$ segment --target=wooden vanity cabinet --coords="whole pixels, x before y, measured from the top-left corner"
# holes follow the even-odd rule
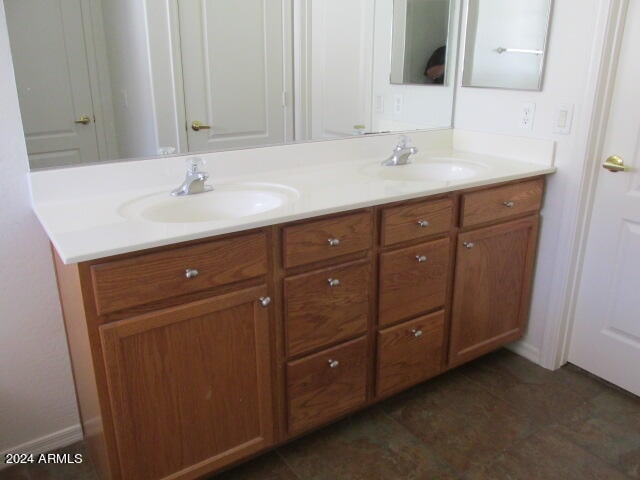
[[[189,480],[203,477],[358,410],[521,337],[526,325],[544,180],[540,178],[371,208],[66,266],[56,257],[56,269],[84,432],[104,480]]]

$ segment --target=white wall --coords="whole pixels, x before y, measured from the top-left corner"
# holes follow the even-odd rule
[[[585,159],[581,156],[584,142],[584,127],[591,99],[586,98],[586,86],[591,74],[590,67],[591,51],[595,41],[596,24],[602,0],[556,0],[552,17],[550,38],[543,92],[526,92],[458,87],[456,95],[455,128],[495,133],[553,139],[557,141],[557,173],[549,179],[546,197],[529,331],[519,349],[531,359],[539,361],[548,319],[555,315],[555,295],[560,288],[557,282],[557,268],[565,267],[573,246],[569,244],[572,222],[577,211],[576,198]],[[571,136],[553,134],[553,123],[556,110],[561,104],[575,104],[575,119]],[[536,117],[532,132],[520,128],[520,117],[523,104],[531,101],[537,105]]]
[[[3,203],[0,215],[0,452],[11,451],[26,443],[25,449],[36,449],[45,443],[46,447],[69,443],[80,437],[79,423],[66,343],[48,241],[31,210],[27,179],[28,163],[23,136],[3,5],[0,5],[0,173],[0,191]]]

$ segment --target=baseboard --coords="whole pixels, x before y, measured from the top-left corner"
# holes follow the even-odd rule
[[[83,434],[81,425],[78,424],[67,428],[22,444],[8,449],[0,453],[0,470],[11,466],[4,463],[4,459],[5,455],[10,453],[23,454],[28,453],[37,454],[49,452],[57,449],[62,448],[82,440]]]
[[[542,366],[540,349],[536,347],[531,344],[524,341],[519,341],[508,345],[506,348],[530,361]]]

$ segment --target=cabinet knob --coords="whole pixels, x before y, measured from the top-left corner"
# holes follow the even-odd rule
[[[333,287],[337,287],[341,285],[341,283],[339,279],[329,278],[328,281],[329,286],[333,288]]]
[[[193,279],[199,276],[199,271],[196,269],[186,269],[185,272],[185,277],[188,279]]]
[[[269,306],[271,303],[271,298],[267,296],[268,297],[261,297],[259,300],[260,305],[265,308]]]
[[[329,246],[334,247],[339,246],[340,244],[340,240],[337,238],[329,238],[328,241]]]
[[[411,332],[410,332],[413,337],[418,338],[422,337],[424,333],[423,332],[421,329],[412,329]]]
[[[503,205],[508,208],[514,208],[515,206],[515,202],[513,201],[507,201],[503,202]]]
[[[475,247],[475,243],[471,242],[464,242],[463,245],[466,249],[471,249]]]
[[[422,255],[418,255],[417,257],[416,255],[416,259],[419,263],[423,263],[427,262],[428,259],[427,256]]]
[[[329,359],[328,362],[329,367],[332,369],[338,368],[340,364],[341,363],[337,360]]]
[[[429,226],[430,224],[428,221],[424,220],[419,220],[417,223],[418,227],[423,228],[425,228]]]

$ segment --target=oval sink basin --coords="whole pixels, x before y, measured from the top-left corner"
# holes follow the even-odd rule
[[[481,174],[487,168],[484,164],[455,159],[443,158],[435,158],[430,160],[418,161],[405,165],[390,167],[381,167],[377,169],[376,176],[387,180],[404,181],[460,181],[473,178]]]
[[[183,197],[172,197],[168,191],[149,195],[133,200],[122,205],[119,210],[120,215],[130,219],[143,220],[160,223],[194,223],[230,220],[253,216],[280,208],[298,199],[299,195],[297,190],[283,185],[269,184],[228,184],[214,187],[214,191]]]

